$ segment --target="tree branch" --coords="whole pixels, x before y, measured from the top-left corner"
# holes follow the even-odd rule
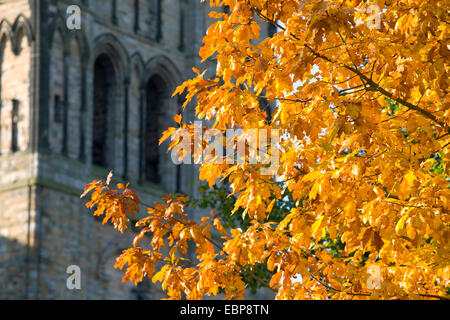
[[[450,133],[450,127],[443,122],[439,120],[430,112],[408,102],[403,99],[394,97],[392,94],[354,67],[335,61],[326,56],[321,54],[308,45],[309,44],[304,43],[303,46],[309,50],[315,57],[340,66],[358,75],[365,85],[367,85],[367,90],[371,91],[375,91],[379,92],[385,96],[405,106],[409,109],[417,111],[425,117],[431,120],[435,123],[442,127],[447,133]],[[252,7],[257,14],[259,16],[264,20],[269,23],[286,32],[286,28],[262,14],[261,10],[252,6]],[[301,41],[295,34],[289,33],[292,38],[298,41]]]
[[[273,289],[270,285],[260,278],[254,273],[250,270],[246,270],[240,263],[236,261],[236,265],[241,269],[240,271],[244,272],[260,284],[265,287],[266,287],[276,293],[277,293],[277,290]],[[222,252],[224,252],[227,256],[228,254],[224,249],[223,247],[207,236],[202,233],[201,234],[204,238],[205,239]],[[139,201],[139,203],[148,208],[152,208],[154,210],[158,211],[153,207],[141,201]],[[183,221],[176,218],[172,218],[176,221],[184,225],[186,225],[187,224]]]

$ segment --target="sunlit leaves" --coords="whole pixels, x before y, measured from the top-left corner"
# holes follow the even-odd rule
[[[204,38],[199,57],[216,63],[215,75],[208,79],[205,71],[194,68],[194,77],[179,86],[173,95],[186,93],[185,108],[193,106],[197,119],[207,120],[210,125],[199,129],[203,132],[210,127],[223,132],[228,129],[279,129],[283,136],[277,145],[281,153],[279,167],[274,176],[262,175],[260,164],[251,164],[246,153],[243,163],[217,164],[205,161],[201,165],[199,175],[212,188],[225,179],[231,190],[223,197],[229,217],[204,217],[199,223],[188,219],[189,200],[170,195],[148,208],[148,216],[136,224],[142,228],[129,251],[124,252],[118,263],[119,267],[127,266],[125,280],[140,281],[145,275],[163,283],[163,288],[171,298],[199,299],[206,295],[225,294],[226,298],[242,298],[246,289],[243,280],[246,276],[274,290],[278,299],[407,299],[448,297],[450,282],[450,246],[449,185],[450,143],[448,85],[448,1],[423,1],[215,0],[209,3],[218,10],[210,15],[215,21]],[[131,214],[138,210],[139,198],[125,185],[119,185],[117,190],[110,188],[110,182],[95,181],[86,186],[85,194],[93,192],[88,205],[123,232]],[[162,135],[161,142],[186,129],[193,137],[197,132],[193,124],[183,122],[181,116],[174,116],[179,128],[169,128]],[[370,4],[379,6],[379,28],[372,28],[367,23]],[[380,287],[375,289],[369,283],[371,265],[380,271]],[[208,143],[204,142],[193,146],[195,160],[199,160]],[[262,266],[270,276],[263,281],[251,273]],[[269,24],[277,30],[271,37],[261,38]],[[176,137],[168,148],[172,149],[183,141]],[[163,262],[162,269],[153,270],[155,261]],[[194,261],[187,254],[190,247],[195,251]],[[238,218],[243,220],[244,229],[234,224]],[[228,6],[230,13],[223,13],[222,5]],[[282,202],[291,204],[281,210]],[[268,113],[267,104],[273,105]]]
[[[139,198],[135,191],[130,189],[121,183],[117,185],[118,190],[111,188],[110,181],[112,174],[111,172],[106,182],[99,180],[94,181],[85,186],[85,190],[81,197],[85,197],[90,192],[92,191],[91,200],[86,203],[86,207],[91,209],[95,207],[94,216],[100,216],[104,215],[103,224],[111,221],[116,229],[123,233],[127,228],[127,224],[130,220],[130,217],[134,219],[134,214],[139,211]]]

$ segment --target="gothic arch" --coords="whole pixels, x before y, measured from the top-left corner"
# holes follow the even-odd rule
[[[13,46],[12,40],[13,38],[13,33],[12,28],[10,24],[7,20],[2,20],[0,23],[0,78],[1,76],[1,69],[3,61],[4,53],[4,51],[7,46],[8,41],[10,41],[11,45],[12,48]],[[0,94],[1,92],[1,86],[0,88]]]
[[[58,14],[54,20],[53,23],[53,28],[51,28],[52,32],[51,32],[49,40],[49,48],[52,48],[54,40],[55,34],[59,33],[61,35],[64,45],[65,52],[64,53],[66,57],[68,54],[70,35],[65,25],[65,21],[63,17],[62,16]]]
[[[73,33],[72,39],[75,39],[78,43],[79,48],[81,57],[83,63],[88,63],[90,54],[89,44],[88,43],[86,35],[84,31],[85,30],[77,30],[77,32]]]
[[[137,70],[139,74],[139,79],[143,79],[142,78],[145,73],[144,74],[145,66],[144,61],[140,53],[138,52],[134,52],[136,53],[133,53],[130,59],[130,77],[132,72],[135,70]]]
[[[92,90],[89,94],[89,105],[91,105],[90,112],[92,116],[92,120],[90,125],[92,129],[91,133],[91,144],[92,163],[115,170],[120,174],[123,168],[123,155],[122,132],[125,124],[123,114],[126,103],[126,98],[124,89],[129,81],[129,58],[126,50],[119,40],[111,34],[105,34],[98,37],[95,41],[94,47],[90,56],[89,67],[93,76],[92,81]]]
[[[67,71],[67,107],[66,105],[67,118],[71,120],[66,122],[67,130],[67,139],[66,155],[74,159],[79,159],[80,157],[82,146],[81,139],[83,138],[81,132],[83,128],[82,123],[82,112],[84,107],[83,86],[84,78],[83,55],[81,45],[78,37],[72,37],[69,39],[68,58]]]
[[[50,59],[51,63],[49,67],[49,120],[49,142],[51,151],[57,153],[62,153],[66,145],[67,138],[65,129],[66,125],[67,101],[68,97],[67,92],[68,84],[67,86],[68,76],[67,71],[68,63],[67,65],[68,50],[67,35],[65,35],[63,28],[57,27],[53,31],[49,48]]]
[[[29,147],[29,138],[28,133],[31,126],[31,111],[30,97],[22,92],[29,92],[31,69],[31,63],[25,64],[19,73],[13,71],[14,66],[24,64],[20,59],[31,62],[31,44],[33,40],[33,34],[29,20],[22,15],[19,15],[12,25],[5,18],[0,23],[0,88],[1,110],[6,116],[11,115],[14,120],[9,121],[9,128],[13,130],[3,130],[4,123],[0,124],[0,151],[5,152],[24,150]],[[28,41],[28,46],[22,46],[22,41],[25,36]],[[7,80],[13,78],[18,81],[13,84]],[[0,116],[0,122],[5,120],[4,116]],[[9,66],[5,71],[5,65]],[[23,57],[19,58],[20,53]]]
[[[181,73],[174,63],[167,57],[162,55],[160,55],[152,58],[148,61],[145,67],[143,82],[143,87],[152,76],[158,74],[162,76],[167,82],[170,90],[174,91],[176,87],[180,82],[182,78]]]
[[[3,97],[4,93],[2,91],[2,83],[3,63],[5,51],[8,46],[8,40],[10,43],[12,49],[12,36],[13,32],[11,26],[7,20],[2,20],[0,23],[0,154],[2,153],[3,141],[3,132],[2,132],[4,125],[2,119],[3,115],[2,114],[2,109]]]
[[[24,16],[21,13],[16,19],[13,25],[12,24],[13,36],[14,50],[17,55],[20,54],[21,48],[21,38],[24,34],[27,38],[28,44],[30,47],[33,40],[34,42],[34,36],[32,28],[29,19]]]
[[[76,39],[80,48],[81,55],[83,62],[88,63],[89,53],[90,53],[88,41],[84,29],[78,30],[75,32],[71,32],[67,29],[65,17],[59,11],[54,19],[52,25],[53,23],[52,33],[49,40],[49,46],[53,45],[52,44],[54,35],[57,31],[61,32],[67,49],[66,52],[67,55],[70,55],[69,49],[70,47],[69,45],[72,39]]]
[[[0,45],[2,44],[4,45],[3,41],[6,39],[11,41],[12,48],[15,55],[20,55],[22,36],[26,36],[29,47],[34,39],[33,31],[30,22],[27,18],[20,14],[15,20],[11,26],[11,23],[4,18],[0,23]]]
[[[141,180],[159,184],[167,191],[175,193],[178,185],[179,167],[172,163],[170,156],[165,150],[167,147],[166,143],[160,146],[158,142],[163,130],[169,126],[174,125],[173,116],[180,110],[176,100],[171,98],[172,94],[179,83],[181,79],[181,74],[178,69],[169,58],[162,56],[156,56],[149,61],[146,65],[142,86],[145,88],[145,102],[141,118],[143,119],[142,129],[141,166]]]
[[[0,57],[2,56],[4,47],[6,43],[6,41],[13,41],[13,30],[11,24],[5,19],[3,19],[0,23]]]
[[[87,103],[87,93],[86,87],[87,71],[91,52],[84,29],[74,32],[71,37],[72,41],[76,41],[78,48],[79,58],[81,65],[79,70],[80,74],[81,95],[80,100],[79,112],[78,131],[78,137],[79,149],[78,154],[79,156],[79,160],[84,161],[85,159],[85,140],[86,134],[84,118],[86,117]],[[73,50],[71,47],[69,55],[73,56]]]
[[[103,34],[98,37],[94,40],[94,46],[92,50],[93,55],[90,55],[90,61],[89,65],[93,65],[98,56],[102,54],[106,54],[110,57],[114,64],[115,70],[121,82],[125,81],[129,76],[129,57],[127,51],[121,42],[112,34],[108,33],[109,34]]]
[[[141,79],[143,76],[145,66],[141,55],[137,52],[131,56],[130,63],[130,69],[129,96],[128,113],[127,117],[128,125],[126,129],[127,131],[127,156],[126,154],[127,162],[127,175],[130,179],[130,181],[139,181],[139,158],[140,142],[142,138],[140,128],[142,110],[143,106],[144,90],[141,84]]]

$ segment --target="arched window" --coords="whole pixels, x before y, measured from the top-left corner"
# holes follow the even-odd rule
[[[10,36],[0,32],[0,86],[1,90],[0,103],[0,154],[6,154],[13,152],[26,150],[30,145],[30,98],[29,94],[23,94],[30,92],[30,64],[23,61],[30,61],[30,55],[31,49],[28,34],[23,26],[16,30],[15,41],[17,47],[14,47]]]
[[[164,81],[160,75],[154,75],[148,81],[146,89],[146,107],[144,133],[145,131],[145,147],[144,151],[145,159],[145,170],[144,172],[146,181],[154,183],[161,183],[161,172],[159,140],[163,129],[161,125],[162,111],[164,109],[164,105],[168,97],[168,91]]]
[[[94,71],[94,98],[93,131],[92,160],[94,165],[106,167],[112,167],[114,156],[114,112],[115,110],[114,105],[117,89],[116,76],[112,62],[108,55],[102,54],[95,60]]]
[[[136,59],[134,63],[133,71],[130,78],[129,93],[128,125],[127,150],[127,158],[128,168],[127,175],[131,182],[139,181],[140,176],[139,174],[141,161],[139,157],[141,136],[141,124],[143,124],[143,119],[141,116],[141,110],[144,106],[143,103],[144,103],[141,90],[141,77],[142,71],[140,61],[140,59]]]
[[[59,28],[53,36],[51,52],[51,57],[52,61],[50,67],[49,79],[50,83],[50,93],[49,100],[50,104],[49,135],[49,140],[51,151],[57,153],[62,153],[65,145],[64,119],[66,110],[65,101],[66,96],[65,93],[65,80],[66,82],[65,71],[66,66],[65,57],[65,45],[64,36],[61,30]]]
[[[67,149],[67,155],[73,159],[78,159],[80,156],[81,142],[81,124],[82,118],[81,114],[83,106],[82,85],[83,87],[82,78],[83,66],[80,43],[77,38],[73,38],[70,42],[70,55],[68,59],[69,62],[67,66],[68,70],[68,75],[67,79],[68,83],[67,112],[67,118],[70,119],[67,123],[67,135],[66,139]]]

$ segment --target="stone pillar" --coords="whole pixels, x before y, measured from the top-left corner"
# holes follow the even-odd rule
[[[123,137],[123,179],[126,180],[128,175],[128,142],[129,144],[128,137],[129,125],[128,121],[129,115],[129,99],[130,83],[130,79],[127,77],[124,82],[124,110]]]

